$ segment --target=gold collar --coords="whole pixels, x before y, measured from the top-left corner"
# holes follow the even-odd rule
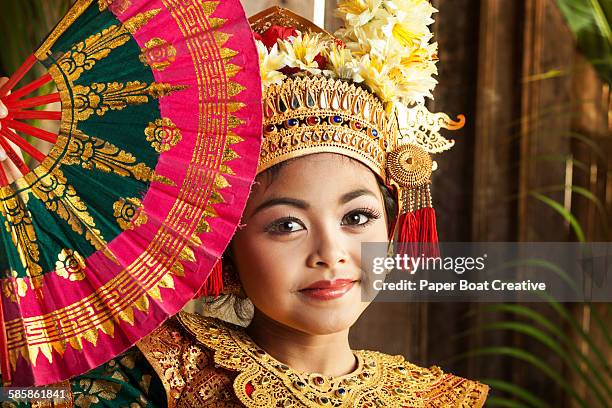
[[[255,344],[242,328],[199,315],[182,312],[177,316],[179,321],[201,344],[214,351],[214,360],[216,365],[238,373],[233,385],[236,395],[246,407],[360,407],[364,406],[379,407],[409,407],[432,406],[428,402],[441,396],[458,397],[474,388],[467,386],[471,381],[443,373],[437,366],[426,370],[408,362],[401,356],[393,356],[371,351],[355,351],[359,367],[351,374],[335,377],[297,372],[275,359]]]

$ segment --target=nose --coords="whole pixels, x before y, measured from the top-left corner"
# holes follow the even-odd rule
[[[307,266],[311,268],[332,268],[338,265],[347,263],[348,259],[348,255],[344,241],[342,236],[338,230],[332,226],[326,226],[321,228],[317,228],[315,234],[312,234],[312,249],[307,259]]]

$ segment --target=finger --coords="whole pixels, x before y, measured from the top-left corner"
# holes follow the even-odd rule
[[[4,149],[0,148],[0,164],[4,170],[10,184],[11,183],[18,178],[24,175],[8,156]],[[7,140],[6,141],[17,155],[23,160],[21,149],[13,143]],[[4,156],[4,158],[1,157]]]
[[[2,101],[0,99],[0,119],[5,118],[8,114],[8,110]],[[1,78],[0,79],[0,87],[9,80],[7,77],[3,77]],[[0,124],[0,129],[1,127],[1,122]]]
[[[11,182],[18,178],[22,176],[22,174],[17,167],[8,157],[4,149],[0,148],[0,164],[4,170],[9,181]],[[4,104],[0,100],[0,119],[6,117],[8,114],[8,110]],[[23,160],[23,156],[21,150],[16,145],[11,142],[7,140],[12,149],[16,152],[19,157]],[[2,77],[0,80],[0,87],[10,79],[6,77]],[[0,128],[1,130],[1,123]]]
[[[22,174],[16,166],[11,160],[5,160],[0,163],[8,179],[9,183],[11,183],[15,180],[20,177],[22,177]]]

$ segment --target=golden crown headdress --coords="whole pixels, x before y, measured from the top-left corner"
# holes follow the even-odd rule
[[[339,153],[353,158],[365,164],[396,192],[400,211],[397,224],[398,242],[413,243],[409,248],[413,255],[420,255],[426,248],[429,256],[437,256],[437,247],[428,244],[438,242],[430,190],[430,178],[435,165],[430,155],[450,149],[455,143],[439,134],[441,129],[460,129],[466,120],[461,114],[456,122],[443,113],[430,113],[424,105],[436,84],[437,44],[430,42],[432,35],[428,27],[434,21],[431,17],[435,10],[427,0],[397,0],[391,1],[339,0],[338,13],[345,25],[333,36],[305,19],[283,8],[273,7],[250,18],[257,41],[264,92],[263,105],[264,116],[263,145],[259,160],[259,173],[287,159],[322,152]]]

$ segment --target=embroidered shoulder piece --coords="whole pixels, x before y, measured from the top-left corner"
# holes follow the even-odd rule
[[[444,374],[438,367],[421,368],[408,362],[401,356],[393,356],[371,351],[355,351],[359,366],[354,372],[340,377],[331,377],[323,375],[297,372],[272,357],[254,343],[243,329],[214,319],[182,312],[178,316],[179,322],[204,346],[214,351],[214,363],[218,366],[238,373],[233,383],[233,389],[238,399],[247,407],[274,407],[285,406],[322,407],[360,407],[364,406],[377,407],[483,407],[488,388],[484,385],[448,374]]]
[[[233,376],[226,371],[215,367],[213,362],[211,350],[193,341],[192,337],[174,319],[170,319],[158,329],[137,343],[138,347],[150,363],[163,383],[167,396],[169,408],[214,406],[218,407],[237,408],[241,406],[235,398],[232,388]]]

